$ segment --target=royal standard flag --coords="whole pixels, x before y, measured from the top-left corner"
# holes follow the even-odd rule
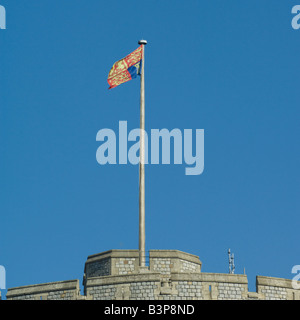
[[[132,79],[137,77],[137,75],[140,75],[141,62],[143,55],[143,45],[142,45],[124,58],[114,63],[114,64],[109,73],[107,80],[110,86],[109,89],[111,89],[119,85]]]

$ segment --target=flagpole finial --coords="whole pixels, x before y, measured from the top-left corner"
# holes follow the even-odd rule
[[[139,39],[138,44],[142,45],[146,45],[147,43],[147,41],[145,40],[140,40]]]

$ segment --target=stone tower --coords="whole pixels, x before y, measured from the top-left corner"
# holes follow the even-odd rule
[[[239,300],[300,300],[300,289],[293,288],[292,280],[260,276],[256,276],[256,292],[249,292],[247,275],[241,274],[207,273],[200,272],[202,264],[198,256],[176,250],[149,250],[149,263],[144,267],[139,267],[139,250],[110,250],[104,252],[88,256],[84,268],[83,283],[84,293],[80,294],[79,280],[71,280],[33,285],[8,289],[6,296],[8,300],[18,299],[43,300],[228,300],[232,299]]]

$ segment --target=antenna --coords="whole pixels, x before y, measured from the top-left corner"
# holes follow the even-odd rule
[[[234,274],[235,269],[234,260],[234,256],[233,252],[232,255],[229,247],[228,251],[229,263],[229,274]]]

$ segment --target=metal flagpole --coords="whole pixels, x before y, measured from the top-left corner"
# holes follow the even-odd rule
[[[140,78],[141,76],[140,97],[140,153],[139,176],[139,265],[144,268],[146,259],[145,252],[145,170],[144,166],[145,162],[145,134],[144,136],[145,130],[145,85],[144,76],[145,54],[145,46],[148,42],[145,40],[139,40],[138,44],[142,45],[143,52],[142,55],[142,62],[141,71]]]

